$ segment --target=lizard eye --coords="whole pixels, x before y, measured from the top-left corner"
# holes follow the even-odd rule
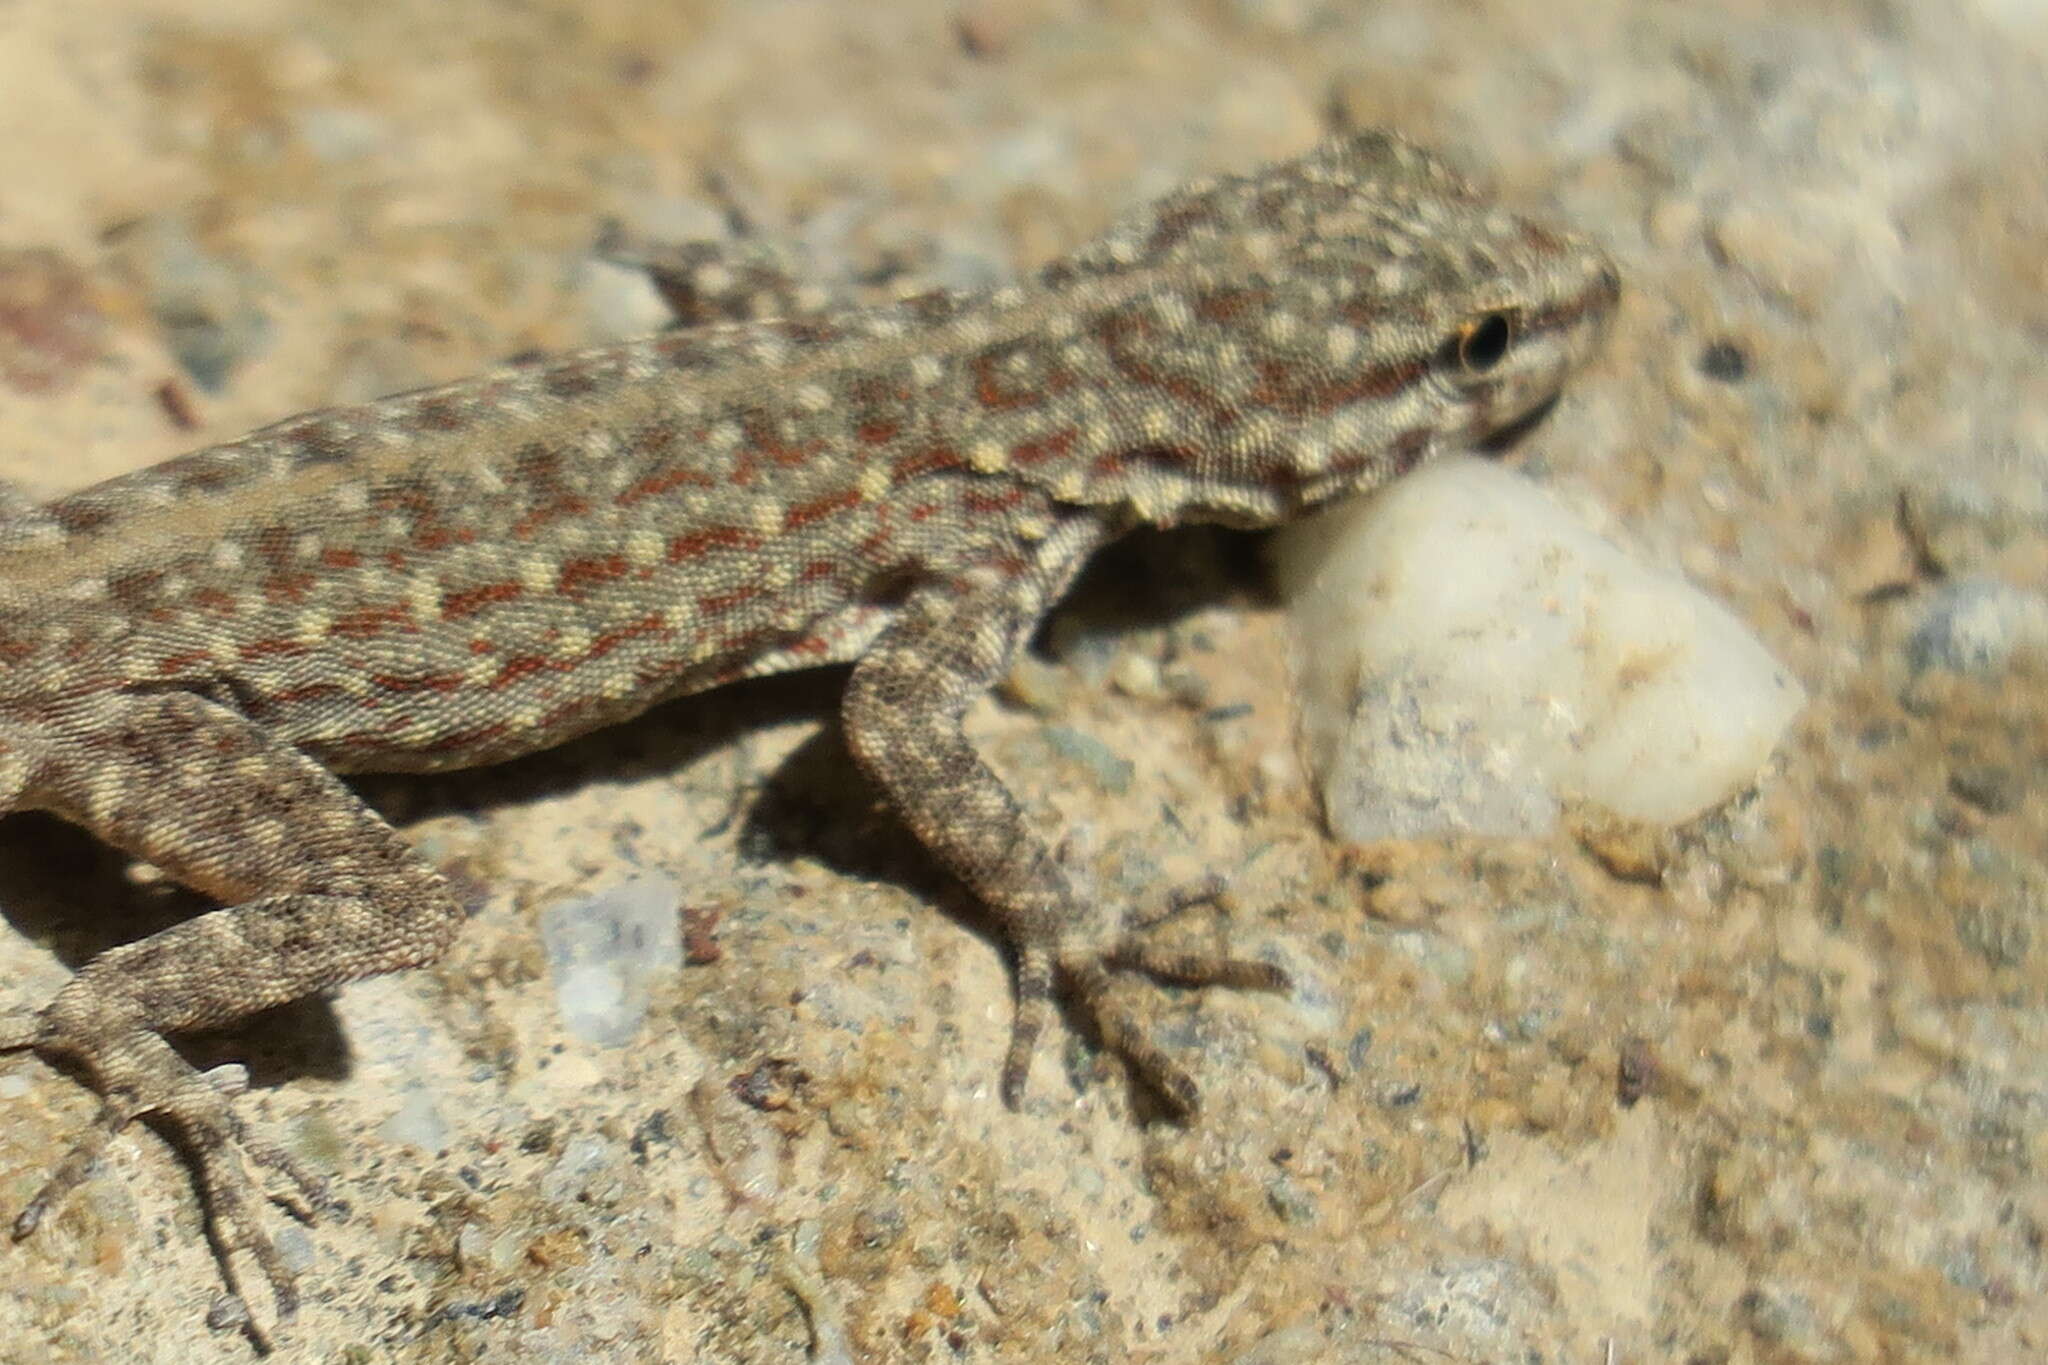
[[[1507,354],[1515,341],[1516,319],[1510,311],[1491,311],[1474,316],[1460,324],[1449,341],[1447,348],[1458,367],[1466,374],[1472,376],[1482,375],[1493,369]]]

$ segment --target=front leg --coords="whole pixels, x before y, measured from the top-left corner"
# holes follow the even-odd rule
[[[999,680],[1043,613],[1101,537],[1094,526],[1078,522],[1054,533],[1033,570],[1012,578],[991,572],[920,590],[856,668],[843,705],[848,742],[858,762],[881,785],[914,833],[987,903],[1015,952],[1017,1006],[1001,1086],[1006,1103],[1018,1103],[1037,1041],[1049,1017],[1055,987],[1064,987],[1090,1014],[1103,1039],[1180,1113],[1192,1112],[1199,1099],[1194,1080],[1147,1037],[1135,1019],[1111,998],[1114,974],[1130,969],[1173,982],[1284,989],[1289,978],[1275,965],[1215,955],[1157,953],[1136,939],[1126,918],[1107,923],[1099,907],[1078,898],[1054,853],[1027,828],[1018,802],[967,741],[961,725],[967,707]]]

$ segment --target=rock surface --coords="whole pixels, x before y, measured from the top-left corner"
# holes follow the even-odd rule
[[[460,375],[519,352],[603,340],[657,316],[592,250],[608,220],[651,237],[747,226],[794,242],[828,277],[976,283],[1044,259],[1176,181],[1298,151],[1331,125],[1391,124],[1610,244],[1628,283],[1608,356],[1513,455],[1522,470],[1736,613],[1811,697],[1755,791],[1667,837],[1573,820],[1560,835],[1336,842],[1295,755],[1284,624],[1246,544],[1203,531],[1138,540],[1085,580],[1008,696],[974,711],[970,731],[1115,908],[1208,869],[1232,878],[1233,897],[1164,929],[1284,960],[1302,983],[1292,998],[1158,992],[1147,1006],[1162,1041],[1192,1057],[1209,1105],[1191,1126],[1162,1123],[1086,1040],[1060,1032],[1014,1114],[994,1097],[1010,995],[1003,956],[855,776],[829,723],[835,676],[731,688],[518,766],[361,788],[473,892],[474,916],[447,960],[190,1043],[200,1062],[248,1061],[247,1112],[330,1177],[344,1213],[305,1230],[275,1218],[307,1289],[297,1358],[325,1361],[1336,1361],[2010,1362],[2048,1356],[2048,782],[2048,673],[2032,635],[2048,581],[2047,11],[2032,1],[1729,0],[1687,5],[1508,0],[896,0],[888,4],[545,0],[103,0],[8,7],[0,31],[0,472],[45,497],[311,407]],[[174,1153],[140,1131],[35,1239],[0,1250],[0,1361],[249,1361],[241,1336],[206,1326],[221,1281]],[[26,815],[0,822],[0,999],[40,1002],[87,956],[198,907],[72,830]],[[565,1028],[540,925],[548,911],[656,874],[679,887],[684,966],[648,976],[640,1030],[615,1048]],[[17,1208],[94,1108],[78,1085],[30,1057],[0,1059],[0,1208]]]

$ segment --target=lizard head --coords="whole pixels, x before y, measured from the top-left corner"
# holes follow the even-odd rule
[[[1192,185],[1055,268],[1124,281],[1126,292],[1091,321],[1118,377],[1115,417],[1123,427],[1162,434],[1125,464],[1090,478],[1086,501],[1125,503],[1137,519],[1158,523],[1186,519],[1263,526],[1348,492],[1369,489],[1443,449],[1485,443],[1539,413],[1597,350],[1619,292],[1619,278],[1605,254],[1587,241],[1508,212],[1424,151],[1382,133],[1329,141],[1312,154],[1253,175]]]

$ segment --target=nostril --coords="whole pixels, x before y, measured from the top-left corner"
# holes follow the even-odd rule
[[[1621,281],[1618,271],[1610,264],[1603,264],[1596,281],[1598,291],[1606,303],[1610,305],[1618,301],[1621,290]]]

